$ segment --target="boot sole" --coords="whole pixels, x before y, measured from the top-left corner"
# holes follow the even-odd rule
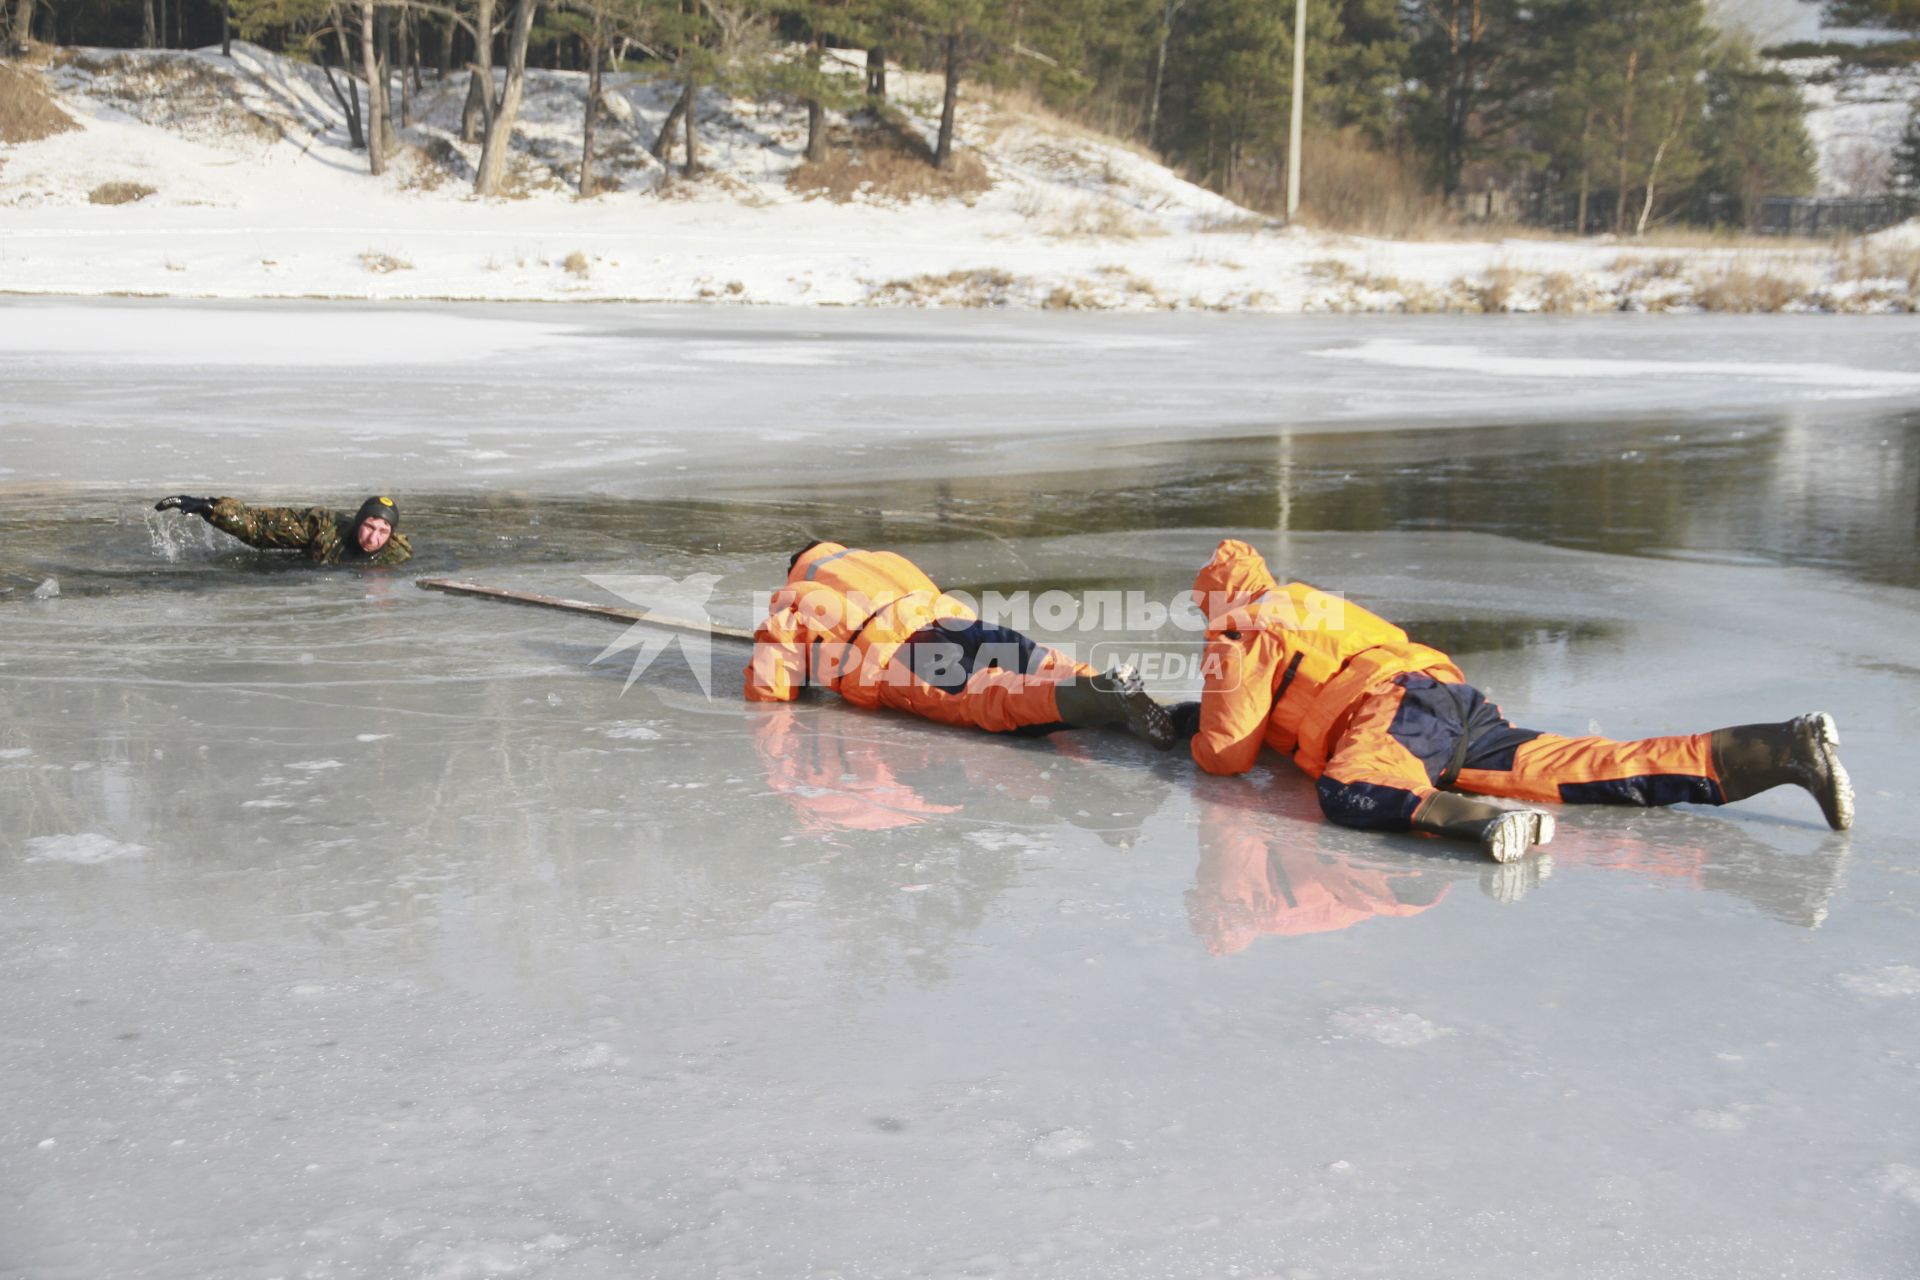
[[[1818,713],[1809,717],[1812,743],[1822,763],[1827,779],[1825,794],[1815,793],[1824,814],[1833,830],[1848,830],[1854,821],[1854,794],[1849,775],[1839,759],[1837,749],[1841,740],[1832,714]]]
[[[1551,843],[1555,825],[1552,815],[1536,810],[1516,810],[1501,817],[1489,830],[1483,842],[1486,851],[1496,862],[1504,864],[1519,861],[1531,848]]]
[[[1171,718],[1161,704],[1143,691],[1129,695],[1126,700],[1128,707],[1128,728],[1160,751],[1167,751],[1174,745],[1177,737]]]

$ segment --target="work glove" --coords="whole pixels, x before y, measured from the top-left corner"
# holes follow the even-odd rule
[[[1201,705],[1200,701],[1187,701],[1168,706],[1167,711],[1173,724],[1177,740],[1191,739],[1197,732],[1200,724]]]
[[[164,498],[155,504],[154,511],[177,510],[186,515],[207,516],[213,511],[215,499],[176,495]]]

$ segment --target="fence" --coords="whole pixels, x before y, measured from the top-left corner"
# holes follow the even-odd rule
[[[1920,194],[1841,198],[1763,197],[1751,202],[1729,195],[1714,195],[1692,210],[1687,221],[1714,226],[1744,229],[1752,234],[1812,237],[1870,233],[1920,215]],[[1574,232],[1577,221],[1577,199],[1560,191],[1516,201],[1514,207],[1528,223],[1555,231]],[[1590,200],[1587,231],[1609,231],[1614,209],[1612,193],[1598,193]],[[1637,203],[1629,213],[1638,214]]]

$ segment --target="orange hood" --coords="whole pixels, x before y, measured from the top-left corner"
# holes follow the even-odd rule
[[[1279,586],[1260,554],[1246,542],[1228,539],[1219,544],[1210,560],[1197,574],[1191,594],[1193,602],[1207,617],[1211,627],[1217,628],[1228,616]]]

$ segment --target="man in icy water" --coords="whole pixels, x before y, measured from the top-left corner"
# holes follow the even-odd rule
[[[1350,603],[1296,581],[1281,587],[1251,545],[1227,539],[1196,577],[1192,598],[1208,619],[1202,699],[1172,708],[1177,730],[1192,735],[1192,754],[1199,767],[1214,774],[1246,773],[1264,745],[1290,756],[1316,782],[1322,812],[1336,823],[1360,829],[1421,832],[1474,841],[1499,862],[1511,862],[1552,838],[1553,818],[1542,810],[1498,805],[1450,790],[1526,801],[1656,806],[1685,802],[1719,805],[1792,783],[1812,793],[1832,829],[1846,830],[1853,818],[1853,790],[1837,755],[1838,735],[1831,715],[1813,714],[1782,723],[1741,726],[1699,734],[1621,742],[1595,737],[1570,738],[1514,727],[1442,652],[1410,641],[1403,630]]]
[[[982,622],[965,603],[943,593],[919,568],[897,553],[862,550],[824,541],[811,543],[791,557],[786,583],[771,599],[768,617],[758,626],[753,656],[745,672],[745,696],[752,701],[787,702],[808,685],[830,687],[856,706],[893,708],[943,723],[1000,732],[1066,727],[1121,726],[1165,751],[1176,740],[1166,710],[1143,690],[1137,676],[1126,667],[1102,674],[1016,631]]]
[[[210,525],[258,549],[299,551],[317,565],[342,564],[389,567],[409,560],[412,552],[407,537],[397,532],[398,511],[391,497],[370,496],[350,518],[326,507],[293,508],[249,506],[232,497],[204,498],[176,495],[156,502],[155,511],[175,510],[204,518]]]

